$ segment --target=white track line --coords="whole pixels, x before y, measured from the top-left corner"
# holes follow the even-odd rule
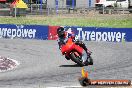
[[[81,85],[79,86],[66,86],[54,87],[45,87],[48,88],[78,88],[83,87]]]
[[[82,88],[84,86],[79,85],[81,86],[66,86],[54,87],[45,87],[48,88]],[[95,87],[97,86],[99,85],[95,85]],[[129,85],[132,86],[132,82],[131,85]],[[120,87],[120,86],[116,86],[119,87]],[[87,87],[88,87],[88,86],[87,85]],[[102,85],[102,87],[103,87],[103,86]],[[108,87],[109,87],[109,86],[108,85]],[[121,87],[122,87],[123,86],[121,86]],[[114,88],[114,87],[113,86],[113,88]],[[129,87],[129,86],[128,86],[128,87]]]

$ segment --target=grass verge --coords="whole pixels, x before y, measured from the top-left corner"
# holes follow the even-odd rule
[[[83,26],[98,27],[107,27],[122,28],[132,28],[132,20],[131,16],[129,17],[125,16],[127,17],[111,16],[105,16],[101,15],[103,16],[93,17],[66,17],[54,16],[50,17],[38,16],[37,17],[35,16],[19,17],[15,18],[11,17],[0,17],[0,24],[18,24],[33,25],[46,25],[61,26]]]

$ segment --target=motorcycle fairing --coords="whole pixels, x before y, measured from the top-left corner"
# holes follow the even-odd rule
[[[69,38],[66,43],[66,44],[62,46],[61,51],[63,55],[66,54],[68,54],[72,51],[76,51],[81,55],[83,51],[83,48],[77,45],[73,42],[72,38]]]

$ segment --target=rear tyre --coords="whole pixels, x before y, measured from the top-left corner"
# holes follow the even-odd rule
[[[84,66],[84,64],[82,62],[81,58],[76,55],[75,52],[72,52],[71,55],[71,60],[78,64],[80,66]]]

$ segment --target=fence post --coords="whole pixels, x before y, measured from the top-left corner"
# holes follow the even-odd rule
[[[16,19],[16,12],[17,14],[16,8],[16,4],[15,7],[15,15],[14,13]]]
[[[72,0],[72,7],[74,10],[74,4],[75,6],[74,0]]]
[[[62,15],[64,11],[64,0],[62,0]]]
[[[104,9],[105,9],[103,4],[103,15],[104,13]]]
[[[47,13],[48,17],[50,13],[49,11],[50,11],[48,4],[47,7]]]
[[[32,13],[33,8],[32,4],[32,0],[30,0],[30,12]]]
[[[58,0],[55,0],[56,10],[56,14],[58,14]]]
[[[43,9],[42,11],[42,5],[43,1],[41,0],[40,1],[40,13],[42,14]]]
[[[89,0],[89,7],[91,7],[91,0]]]

